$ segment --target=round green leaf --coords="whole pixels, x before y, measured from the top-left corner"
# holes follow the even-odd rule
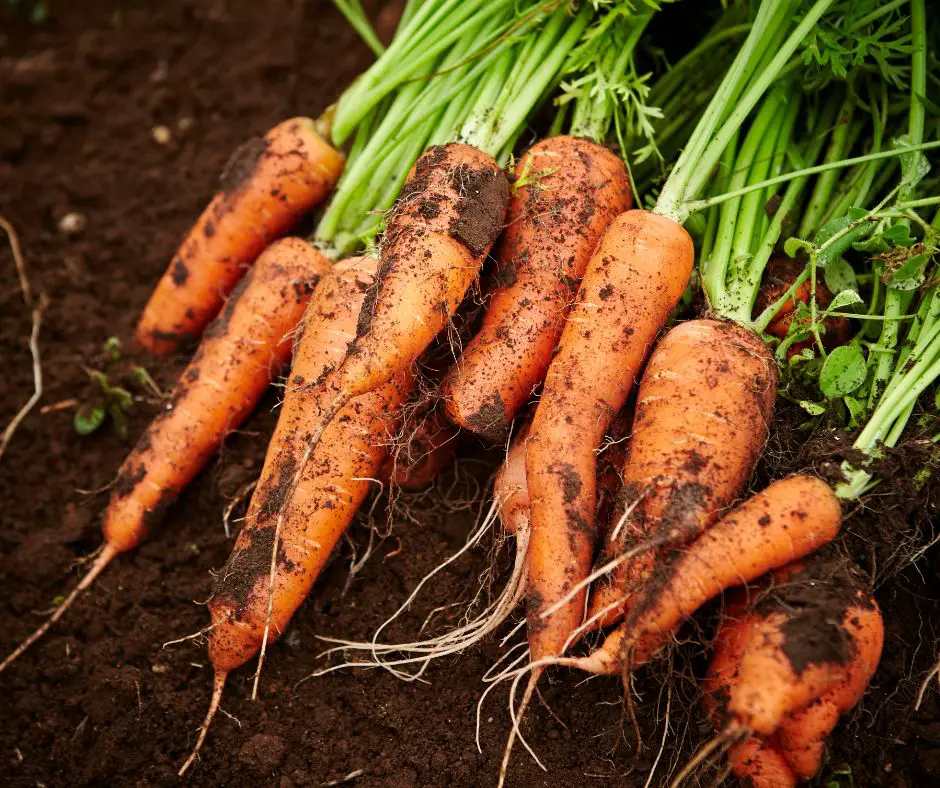
[[[819,384],[822,392],[827,398],[832,399],[843,397],[857,389],[865,381],[866,373],[866,366],[864,357],[860,349],[854,345],[846,345],[837,348],[828,356],[820,372]]]
[[[76,412],[73,418],[73,422],[74,428],[79,435],[89,435],[98,429],[104,421],[106,416],[106,410],[104,404],[100,402],[89,402],[83,404]]]
[[[838,292],[827,308],[827,311],[836,312],[845,310],[848,307],[863,303],[863,300],[855,290],[847,289]]]
[[[854,270],[850,264],[840,257],[833,260],[830,263],[824,270],[824,278],[826,286],[832,293],[840,293],[844,291],[858,291],[858,285],[856,276]]]

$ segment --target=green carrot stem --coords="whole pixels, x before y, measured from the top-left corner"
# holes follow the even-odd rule
[[[762,190],[770,186],[775,186],[801,176],[818,174],[828,170],[850,167],[860,163],[900,157],[908,153],[921,152],[940,148],[940,140],[914,145],[910,145],[848,158],[827,164],[822,164],[795,171],[716,196],[687,202],[685,206],[688,213],[695,213],[730,200],[736,199],[756,190]]]
[[[334,3],[346,19],[376,56],[381,56],[385,49],[384,45],[380,42],[374,28],[369,21],[362,7],[360,0],[334,0]]]
[[[703,267],[702,283],[710,303],[719,311],[726,305],[729,268],[737,253],[747,253],[752,231],[753,212],[757,209],[751,202],[747,203],[742,198],[727,203],[720,212],[719,226],[714,251]],[[734,170],[731,180],[732,187],[746,184],[756,161],[760,161],[762,168],[758,172],[765,174],[772,153],[766,149],[776,143],[777,127],[785,111],[785,94],[781,91],[774,91],[763,104],[742,143],[740,151],[734,160]]]
[[[681,205],[692,193],[688,186],[696,168],[703,168],[708,175],[723,155],[731,138],[745,119],[742,115],[735,123],[722,125],[722,119],[729,106],[736,102],[751,78],[753,70],[772,40],[788,21],[792,6],[791,2],[777,2],[766,0],[761,3],[749,34],[713,96],[660,193],[654,211],[683,224],[685,214]],[[705,152],[721,130],[726,130],[721,146],[716,150],[711,148],[711,158],[705,158]],[[827,8],[832,0],[820,0]],[[745,115],[754,107],[751,103]]]
[[[822,224],[822,218],[826,210],[831,204],[839,173],[837,169],[825,170],[816,181],[809,202],[797,231],[797,237],[810,238]],[[852,118],[856,105],[855,95],[850,92],[843,100],[838,113],[835,127],[830,137],[830,142],[823,163],[828,164],[845,159],[849,150],[850,134]]]
[[[776,50],[774,55],[767,67],[748,80],[747,89],[733,104],[733,110],[717,129],[709,129],[707,146],[696,159],[694,168],[689,166],[680,178],[679,190],[668,182],[660,196],[656,211],[681,220],[689,213],[688,202],[696,198],[735,130],[741,125],[769,87],[773,83],[796,49],[832,4],[833,0],[817,0],[800,23]],[[789,2],[772,2],[771,21],[777,22],[767,30],[760,30],[757,19],[753,26],[761,32],[760,38],[772,38],[789,18],[790,9]],[[765,0],[758,13],[758,20],[767,5]],[[716,98],[722,93],[720,87]]]
[[[479,147],[495,156],[505,147],[509,140],[518,135],[533,109],[544,95],[548,87],[559,73],[566,57],[578,40],[591,19],[592,11],[590,4],[585,4],[574,19],[567,22],[562,38],[545,53],[545,48],[549,48],[549,37],[541,38],[538,52],[543,53],[536,67],[531,71],[525,84],[513,83],[513,94],[507,94],[507,100],[500,118],[493,124],[489,138]]]

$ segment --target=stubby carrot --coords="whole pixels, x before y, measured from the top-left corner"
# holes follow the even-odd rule
[[[858,702],[878,665],[885,631],[879,609],[854,572],[839,559],[811,560],[807,566],[790,565],[764,581],[764,591],[755,588],[735,594],[728,603],[704,686],[704,696],[710,714],[722,731],[718,739],[736,741],[729,753],[732,768],[739,777],[751,779],[758,788],[796,785],[799,779],[811,779],[821,766],[826,739],[842,715]]]
[[[46,622],[0,664],[1,671],[50,628],[116,555],[138,546],[166,510],[216,452],[225,436],[244,422],[290,355],[293,333],[319,280],[330,271],[330,262],[303,240],[289,237],[272,245],[259,259],[251,274],[243,279],[208,332],[164,409],[140,438],[117,475],[103,525],[105,544],[87,574]]]
[[[215,714],[227,674],[256,655],[263,645],[280,637],[298,606],[306,597],[334,547],[351,522],[388,453],[388,445],[398,426],[398,413],[410,390],[411,375],[399,375],[376,390],[349,402],[326,429],[323,440],[302,473],[299,484],[291,486],[305,448],[305,436],[325,405],[319,384],[346,355],[348,343],[353,340],[359,310],[375,274],[376,262],[368,258],[337,265],[311,304],[303,324],[280,415],[246,519],[228,563],[219,574],[209,608],[213,621],[208,630],[209,654],[216,676],[212,702],[194,751],[180,771],[185,771],[193,762]]]
[[[235,152],[222,174],[220,188],[181,245],[146,306],[136,329],[137,343],[154,353],[167,354],[178,348],[181,343],[198,337],[223,306],[224,300],[259,254],[274,240],[288,231],[306,212],[324,200],[340,176],[345,158],[317,133],[313,120],[297,117],[278,124],[263,137],[250,140]]]
[[[581,138],[561,135],[538,142],[516,163],[516,182],[507,217],[507,227],[495,251],[497,266],[495,282],[480,329],[466,347],[442,383],[441,392],[448,416],[462,427],[495,442],[501,439],[515,416],[543,380],[564,327],[565,317],[590,257],[602,233],[616,216],[632,207],[630,185],[623,160],[604,145]]]
[[[681,623],[708,601],[727,589],[745,582],[753,581],[770,571],[806,556],[835,537],[841,525],[841,508],[838,499],[826,483],[814,477],[796,475],[777,481],[736,508],[689,545],[675,551],[636,599],[625,619],[608,637],[604,644],[590,656],[572,659],[566,662],[591,672],[616,675],[622,671],[625,657],[629,666],[636,667],[648,661],[672,636]]]
[[[663,551],[689,543],[713,523],[742,495],[764,444],[776,394],[776,366],[768,348],[756,334],[736,324],[712,319],[683,322],[665,335],[653,352],[639,387],[635,415],[623,477],[619,511],[599,562],[605,563],[636,547],[642,549],[594,588],[588,617],[598,626],[608,626],[620,619],[632,595],[644,586]]]

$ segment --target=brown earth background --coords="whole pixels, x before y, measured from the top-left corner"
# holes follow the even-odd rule
[[[329,2],[293,0],[52,1],[48,20],[33,24],[23,1],[0,3],[0,212],[18,228],[33,286],[50,298],[41,335],[46,404],[90,394],[83,366],[112,334],[129,345],[133,323],[180,238],[210,197],[224,161],[241,142],[293,114],[318,115],[370,61],[370,55]],[[0,784],[12,786],[175,786],[177,768],[192,746],[209,696],[210,670],[203,646],[188,643],[162,650],[161,644],[205,626],[212,571],[223,564],[231,548],[220,514],[237,489],[258,472],[276,416],[275,391],[185,494],[147,544],[117,561],[46,639],[0,677]],[[266,662],[260,700],[251,703],[249,669],[230,679],[223,706],[238,722],[221,714],[188,783],[201,786],[320,786],[359,773],[349,783],[363,788],[494,785],[509,721],[504,692],[493,692],[482,713],[481,755],[474,744],[474,713],[485,671],[501,653],[496,642],[430,668],[422,682],[404,683],[385,671],[341,672],[295,685],[317,667],[322,635],[366,639],[428,571],[462,544],[476,510],[451,511],[430,495],[402,501],[415,516],[396,515],[393,534],[346,587],[352,551],[345,545]],[[97,548],[104,494],[81,493],[107,486],[132,442],[156,412],[157,404],[142,402],[133,409],[127,441],[106,428],[87,438],[73,432],[70,410],[28,417],[0,466],[0,652],[8,652],[75,579],[74,562]],[[693,645],[671,665],[640,675],[636,690],[647,749],[634,760],[618,681],[551,674],[524,728],[549,771],[543,772],[517,747],[510,780],[514,786],[642,785],[661,742],[668,705],[670,731],[654,786],[707,735],[689,676],[702,673],[703,650]],[[940,782],[940,710],[933,690],[919,714],[912,712],[913,694],[934,659],[938,578],[925,562],[879,589],[889,631],[885,661],[865,702],[840,727],[820,784],[914,786]],[[0,424],[6,424],[32,391],[28,313],[22,302],[9,250],[0,247]],[[392,634],[413,633],[431,610],[473,593],[488,559],[484,550],[443,573]],[[499,457],[470,442],[463,448],[473,456],[441,480],[457,497],[476,498]],[[137,354],[160,385],[170,387],[186,357],[157,362]],[[80,235],[63,235],[58,220],[74,210],[88,218]],[[360,554],[368,539],[364,521],[350,535]],[[172,132],[168,144],[155,142],[152,129],[162,125]]]

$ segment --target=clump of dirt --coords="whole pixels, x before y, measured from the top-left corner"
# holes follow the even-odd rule
[[[483,255],[492,245],[501,232],[510,196],[508,181],[503,173],[492,168],[474,168],[464,164],[454,169],[451,175],[453,188],[461,195],[456,207],[457,215],[451,224],[450,235],[463,244],[476,257]]]

